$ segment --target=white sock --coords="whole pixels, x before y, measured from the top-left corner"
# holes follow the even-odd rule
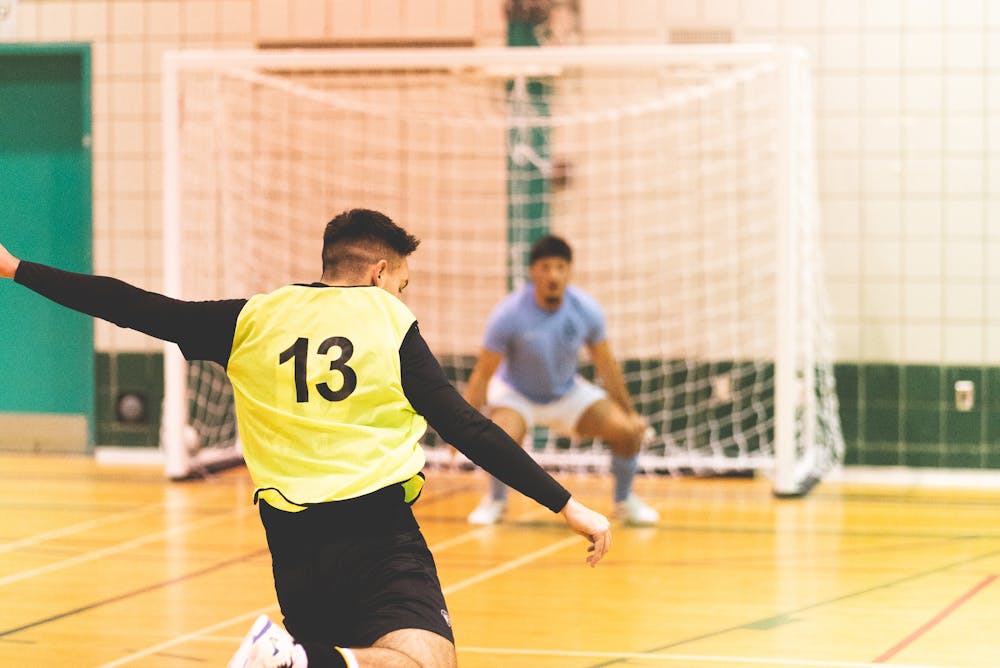
[[[349,668],[359,668],[358,662],[355,656],[351,650],[346,648],[337,647],[336,649],[340,652],[346,663]]]

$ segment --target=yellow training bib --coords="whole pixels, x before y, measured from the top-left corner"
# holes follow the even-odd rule
[[[323,287],[291,285],[250,299],[238,317],[228,371],[234,390],[237,418],[245,459],[259,496],[275,508],[294,512],[309,504],[353,498],[413,478],[424,466],[424,454],[418,442],[426,428],[426,421],[412,407],[401,389],[399,345],[416,319],[407,307],[392,295],[377,287]]]

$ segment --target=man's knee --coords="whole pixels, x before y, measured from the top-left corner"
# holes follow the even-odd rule
[[[575,429],[578,435],[585,438],[597,438],[604,442],[618,455],[627,456],[637,454],[643,433],[635,433],[632,423],[625,412],[609,399],[605,398],[597,401],[590,406],[578,420]]]
[[[514,440],[519,443],[523,440],[527,430],[525,418],[518,412],[511,408],[502,406],[493,408],[489,413],[489,417]]]
[[[615,415],[608,427],[606,441],[615,454],[622,456],[634,456],[639,453],[645,434],[645,426],[637,420],[633,420],[623,413]]]
[[[620,432],[613,438],[608,438],[608,444],[614,453],[621,456],[636,456],[640,451],[643,435],[641,430],[637,433],[633,430],[626,428]]]

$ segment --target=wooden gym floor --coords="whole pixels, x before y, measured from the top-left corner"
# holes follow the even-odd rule
[[[766,480],[641,479],[636,487],[663,515],[653,528],[615,528],[613,553],[595,570],[584,566],[585,544],[563,528],[558,518],[520,497],[513,499],[507,523],[478,529],[464,522],[486,484],[480,474],[432,471],[417,513],[439,566],[457,636],[462,668],[592,668],[615,666],[718,668],[755,667],[857,668],[873,666],[1000,667],[1000,581],[1000,534],[997,509],[1000,492],[823,484],[804,500],[773,499]],[[277,620],[268,556],[245,469],[234,469],[197,483],[167,483],[157,469],[98,465],[90,458],[6,456],[0,463],[0,665],[98,667],[224,666],[257,613],[266,612]],[[608,478],[570,477],[562,479],[581,499],[606,512],[610,487]]]

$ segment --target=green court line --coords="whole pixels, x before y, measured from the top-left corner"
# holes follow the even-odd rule
[[[643,651],[644,655],[660,652],[693,642],[723,635],[733,631],[745,629],[772,629],[794,620],[789,618],[793,615],[892,587],[928,576],[944,572],[965,565],[1000,555],[1000,548],[983,554],[925,571],[913,574],[885,583],[814,603],[776,615],[706,633]],[[604,668],[609,666],[622,664],[625,660],[615,660],[590,666],[589,668]]]

